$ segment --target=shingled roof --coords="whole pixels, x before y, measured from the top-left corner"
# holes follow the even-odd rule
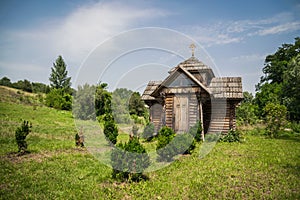
[[[193,56],[192,57],[182,62],[168,72],[171,74],[163,81],[150,81],[147,86],[142,96],[142,100],[155,100],[155,96],[156,96],[159,89],[166,86],[166,82],[177,72],[184,73],[202,88],[208,92],[212,98],[216,98],[239,99],[243,99],[242,82],[241,77],[215,77],[213,72],[211,68],[206,65]],[[208,73],[211,79],[207,86],[201,82],[194,76],[195,72],[199,74],[204,73]]]
[[[214,98],[218,98],[237,99],[241,99],[243,98],[242,83],[241,77],[216,77],[212,79],[210,84],[208,88],[209,88],[211,94]]]
[[[152,96],[151,95],[154,91],[162,82],[163,81],[149,81],[148,85],[147,85],[145,90],[141,97],[141,99],[145,101],[146,100],[152,100],[156,99]]]

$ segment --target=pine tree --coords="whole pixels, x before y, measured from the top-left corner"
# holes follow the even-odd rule
[[[51,69],[50,79],[49,77],[51,87],[57,89],[62,89],[67,93],[71,93],[71,77],[68,77],[68,72],[66,69],[66,65],[61,55],[59,55],[54,64],[53,62],[53,66]]]

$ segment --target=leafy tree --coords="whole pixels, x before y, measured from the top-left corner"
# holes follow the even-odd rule
[[[139,92],[133,92],[131,96],[129,102],[129,109],[130,115],[144,116],[146,108],[145,110],[145,104],[143,100],[142,100],[140,95]]]
[[[111,161],[113,169],[112,176],[114,178],[120,179],[123,180],[127,180],[138,181],[143,178],[142,174],[145,169],[149,166],[150,166],[150,158],[142,144],[140,143],[138,138],[137,137],[133,137],[127,142],[129,143],[119,143],[116,148],[112,150],[111,157]]]
[[[50,88],[49,85],[47,85],[43,83],[36,82],[32,82],[32,92],[35,93],[48,93],[50,92]]]
[[[56,109],[65,110],[71,110],[72,106],[72,96],[69,94],[65,94],[63,91],[63,89],[53,89],[46,95],[46,99],[45,99],[47,107],[52,107]]]
[[[118,131],[118,129],[116,125],[113,117],[111,113],[107,113],[104,118],[104,131],[103,131],[107,141],[110,143],[115,144],[117,143]]]
[[[20,80],[14,83],[12,83],[12,87],[18,89],[28,92],[32,92],[32,87],[31,82],[25,79],[24,80]]]
[[[264,76],[261,79],[260,85],[267,82],[274,83],[282,83],[283,81],[283,77],[285,72],[288,68],[288,64],[290,60],[298,55],[300,51],[300,38],[298,37],[296,38],[295,39],[295,44],[283,44],[274,54],[270,55],[267,56],[265,60],[265,66],[263,69]]]
[[[112,106],[112,110],[114,118],[117,123],[130,123],[131,119],[129,112],[128,104],[130,96],[131,96],[132,92],[131,90],[127,90],[126,88],[117,88],[112,94],[112,103],[111,101]]]
[[[264,76],[261,78],[260,82],[256,87],[257,92],[256,96],[255,101],[258,106],[259,113],[263,113],[263,110],[267,104],[271,102],[277,104],[281,104],[286,106],[288,110],[289,118],[294,121],[300,121],[300,98],[298,90],[300,85],[299,82],[299,68],[300,46],[300,38],[297,37],[294,44],[283,44],[274,54],[266,56],[265,65],[263,69]]]
[[[17,128],[15,132],[15,136],[18,147],[18,149],[19,153],[24,154],[26,151],[28,146],[26,140],[25,140],[27,136],[31,131],[32,126],[29,122],[24,120],[20,127]]]
[[[96,87],[94,86],[90,86],[89,84],[85,84],[82,86],[78,86],[78,89],[75,96],[73,106],[73,112],[76,118],[84,120],[90,120],[90,119],[94,120],[96,119],[95,106],[95,93]]]
[[[71,94],[71,77],[68,77],[68,72],[66,69],[66,65],[61,55],[59,55],[52,67],[51,70],[50,79],[49,77],[51,87],[57,89],[61,89],[65,92]]]
[[[0,85],[11,87],[12,84],[10,79],[7,77],[2,77],[4,78],[0,79]]]
[[[289,64],[288,65],[288,69],[284,74],[283,90],[285,95],[283,100],[284,105],[286,105],[289,111],[290,117],[290,119],[297,121],[300,121],[300,94],[299,90],[300,86],[300,52],[297,56],[290,60]]]
[[[258,111],[258,106],[255,104],[253,95],[252,94],[248,92],[244,92],[243,95],[244,95],[244,99],[241,103],[241,105],[237,108],[236,113],[236,117],[238,122],[245,125],[252,125],[256,123],[258,119],[257,115]],[[260,104],[265,104],[267,101],[262,103]],[[267,98],[269,98],[268,95]]]
[[[112,113],[111,106],[111,101],[112,97],[111,93],[107,91],[107,83],[101,83],[96,86],[95,99],[95,104],[96,116],[101,116],[107,113]]]
[[[266,117],[266,123],[267,125],[266,129],[267,133],[270,137],[278,137],[280,131],[283,129],[285,124],[286,124],[286,120],[287,110],[285,106],[283,105],[272,103],[268,103],[264,109]]]
[[[133,92],[134,91],[129,90],[126,88],[117,88],[113,93],[113,95],[118,96],[127,103],[128,103],[128,101],[131,96]]]

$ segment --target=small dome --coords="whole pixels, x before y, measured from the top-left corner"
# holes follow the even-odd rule
[[[170,70],[169,73],[172,73],[178,66],[182,67],[191,72],[191,71],[195,71],[200,72],[204,70],[207,71],[207,70],[211,71],[211,68],[206,65],[202,62],[197,59],[197,58],[193,56],[188,59],[182,62],[175,67]]]

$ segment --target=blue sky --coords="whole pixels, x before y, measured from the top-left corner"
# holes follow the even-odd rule
[[[75,77],[80,77],[88,63],[92,63],[99,68],[87,70],[95,79],[90,78],[88,74],[80,83],[87,82],[93,83],[98,80],[108,82],[112,89],[123,86],[132,89],[141,89],[151,79],[161,79],[167,76],[167,71],[183,60],[191,56],[186,37],[190,37],[199,44],[194,55],[216,70],[220,76],[241,76],[243,80],[243,89],[253,93],[262,73],[265,55],[273,54],[282,43],[293,43],[295,37],[300,37],[300,4],[296,0],[262,1],[258,0],[250,1],[163,1],[159,0],[147,1],[84,1],[58,0],[49,1],[29,0],[25,1],[3,0],[0,3],[0,77],[7,76],[13,81],[27,79],[31,81],[49,83],[50,68],[58,55],[62,55],[67,63],[74,87],[79,83]],[[126,52],[136,48],[147,40],[147,45],[166,41],[171,38],[167,35],[172,34],[172,30],[178,33],[177,40],[173,38],[174,43],[155,46],[169,51],[161,51],[157,49],[145,49],[141,52],[130,53],[120,58],[121,51],[110,51],[107,46],[111,49],[122,49]],[[131,30],[139,30],[144,27],[155,27],[162,28],[160,39],[155,38],[149,33],[138,31],[142,36]],[[119,58],[107,71],[108,75],[101,76],[105,65],[117,57]],[[120,42],[121,36],[126,36],[126,42]]]

